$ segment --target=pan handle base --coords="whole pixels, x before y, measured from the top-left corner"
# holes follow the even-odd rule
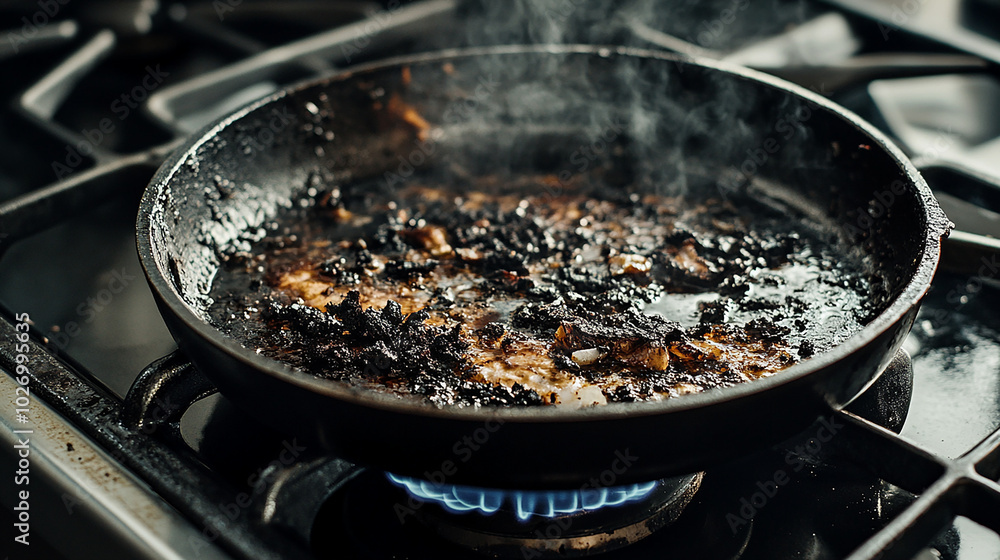
[[[153,362],[142,371],[133,383],[124,400],[120,415],[120,422],[127,429],[149,433],[160,428],[165,428],[175,431],[179,434],[179,422],[184,413],[198,400],[218,392],[217,388],[179,351],[175,351]]]

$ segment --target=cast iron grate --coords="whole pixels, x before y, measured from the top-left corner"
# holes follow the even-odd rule
[[[272,478],[264,503],[250,516],[234,521],[218,515],[217,504],[229,500],[234,492],[228,482],[204,466],[181,438],[179,423],[185,409],[214,390],[179,354],[172,354],[148,366],[122,400],[82,367],[46,346],[44,332],[33,332],[30,369],[34,391],[136,473],[166,499],[236,555],[245,558],[283,558],[307,556],[311,521],[327,496],[359,473],[359,469],[341,461],[322,458],[295,464]],[[146,126],[161,133],[163,141],[135,152],[96,147],[65,178],[52,182],[33,178],[32,189],[9,198],[0,207],[0,250],[113,197],[136,197],[162,161],[187,133],[231,109],[226,100],[259,93],[254,84],[271,83],[276,88],[295,80],[326,74],[345,62],[344,47],[363,39],[369,54],[378,53],[414,35],[432,33],[447,26],[455,12],[454,0],[428,0],[401,7],[390,19],[371,4],[343,2],[332,8],[354,22],[273,49],[216,24],[190,23],[187,32],[230,49],[235,61],[171,84],[149,96],[144,105],[148,113]],[[852,554],[849,559],[910,558],[960,515],[1000,533],[1000,444],[1000,430],[995,431],[964,455],[953,459],[936,454],[854,413],[832,412],[845,427],[836,441],[850,458],[879,477],[919,497]],[[20,125],[52,146],[73,145],[89,140],[58,120],[59,109],[80,82],[112,52],[118,38],[141,30],[124,26],[96,29],[87,21],[67,20],[43,27],[16,52],[0,51],[0,59],[30,56],[51,49],[67,50],[67,57],[23,92],[15,106]],[[12,313],[6,309],[0,325],[0,365],[13,372],[16,340]],[[213,106],[215,112],[197,114],[196,107]],[[373,33],[372,20],[381,22]]]

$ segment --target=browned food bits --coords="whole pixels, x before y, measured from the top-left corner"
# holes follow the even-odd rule
[[[865,316],[831,315],[816,294],[861,306],[871,288],[864,274],[820,230],[790,229],[787,208],[775,209],[759,198],[735,202],[659,196],[574,177],[558,197],[550,194],[553,175],[502,178],[487,176],[452,187],[417,181],[391,193],[366,184],[342,185],[317,193],[314,205],[295,206],[256,247],[254,259],[231,259],[215,279],[213,320],[268,356],[328,379],[428,400],[440,406],[525,405],[593,406],[616,401],[658,400],[736,384],[771,375],[828,347],[863,324]],[[387,109],[416,131],[427,132],[429,125],[398,99],[389,98]],[[250,318],[236,326],[225,318],[234,315]]]

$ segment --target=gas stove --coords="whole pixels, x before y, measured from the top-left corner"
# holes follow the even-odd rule
[[[223,0],[211,2],[103,1],[78,6],[67,0],[4,3],[0,62],[5,109],[0,110],[0,370],[3,490],[4,555],[13,558],[216,558],[220,559],[513,557],[534,558],[594,555],[605,558],[852,558],[981,559],[1000,555],[1000,333],[998,264],[1000,224],[1000,4],[992,0],[868,1],[725,0],[669,3],[566,0],[547,4],[428,0],[401,3]],[[586,42],[663,49],[745,65],[799,83],[853,110],[887,132],[917,164],[957,227],[913,331],[882,377],[852,404],[779,445],[684,476],[626,486],[614,485],[615,462],[582,490],[516,491],[459,486],[379,472],[325,455],[308,443],[274,432],[261,419],[236,408],[193,371],[162,323],[135,253],[137,199],[161,161],[189,135],[246,103],[294,83],[336,72],[352,64],[403,54],[458,46],[526,42]]]

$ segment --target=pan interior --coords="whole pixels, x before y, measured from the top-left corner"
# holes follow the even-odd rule
[[[553,197],[580,174],[598,175],[611,189],[627,185],[645,194],[688,200],[766,201],[788,213],[800,226],[841,244],[845,258],[857,263],[867,277],[864,317],[874,318],[899,294],[913,273],[907,265],[918,258],[922,242],[917,194],[907,190],[903,172],[863,134],[842,119],[781,90],[715,70],[661,60],[611,55],[539,53],[513,53],[418,63],[363,72],[310,86],[256,107],[219,129],[178,167],[169,187],[179,190],[170,194],[152,236],[169,250],[158,257],[178,292],[198,316],[229,332],[244,319],[218,314],[219,263],[260,249],[260,241],[286,225],[318,193],[340,185],[371,185],[376,188],[402,188],[415,182],[450,184],[458,177],[491,177],[503,183],[532,175],[549,175]],[[882,193],[883,212],[872,212],[873,193]]]

